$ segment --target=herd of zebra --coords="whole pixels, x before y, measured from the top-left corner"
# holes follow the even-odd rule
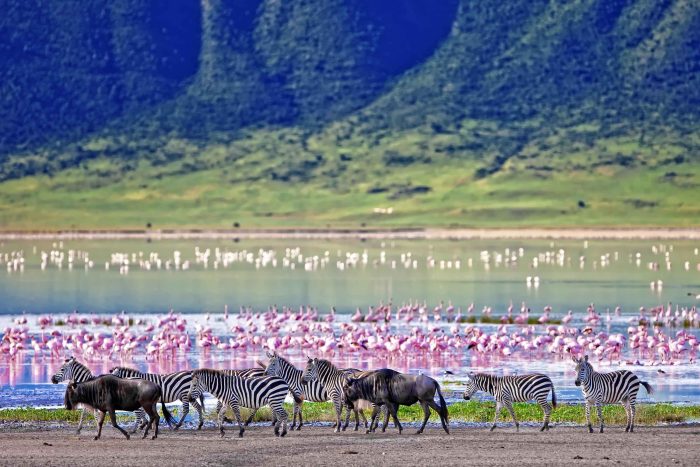
[[[351,412],[355,415],[355,432],[361,417],[368,433],[376,430],[379,413],[385,414],[382,432],[386,430],[390,415],[400,434],[402,427],[397,417],[397,406],[421,403],[425,417],[418,434],[425,428],[431,408],[438,413],[444,430],[449,433],[448,409],[438,383],[432,378],[422,375],[406,375],[387,369],[363,371],[352,368],[338,368],[327,360],[309,358],[305,369],[301,371],[280,355],[267,352],[268,362],[260,367],[244,370],[224,370],[202,369],[164,374],[143,373],[135,369],[119,366],[112,369],[109,375],[95,376],[88,368],[73,357],[67,359],[51,380],[54,384],[68,380],[70,391],[101,378],[142,379],[159,388],[158,395],[162,404],[179,401],[183,404],[182,414],[177,422],[166,412],[166,420],[171,428],[179,429],[188,414],[190,403],[199,415],[198,431],[204,423],[204,394],[208,393],[218,399],[216,410],[220,435],[224,436],[223,423],[232,421],[224,416],[228,408],[233,411],[241,436],[259,408],[267,405],[272,409],[274,432],[277,436],[286,436],[288,416],[283,404],[289,393],[294,401],[291,429],[301,429],[303,423],[303,401],[318,402],[332,401],[336,415],[335,432],[345,431],[348,426]],[[495,376],[481,373],[468,375],[463,398],[467,400],[479,390],[490,394],[496,399],[496,412],[491,430],[495,429],[500,410],[505,407],[512,417],[517,431],[519,427],[512,403],[535,400],[545,413],[541,431],[548,430],[552,410],[556,407],[556,395],[551,379],[545,375]],[[596,406],[601,434],[603,430],[602,404],[620,403],[624,406],[627,417],[626,431],[632,432],[634,428],[636,398],[641,384],[651,395],[652,387],[627,370],[598,374],[585,356],[581,358],[572,357],[576,365],[576,386],[581,386],[585,402],[585,412],[588,429],[593,432],[590,416],[591,407]],[[135,411],[137,419],[132,431],[146,427],[149,422],[146,412],[153,414],[152,408],[144,406]],[[253,410],[246,422],[241,422],[240,406]],[[93,406],[100,430],[105,414]],[[372,407],[372,416],[368,427],[362,409]],[[76,432],[82,429],[85,411],[84,405]],[[128,437],[125,431],[118,427],[110,409],[113,424]],[[343,407],[347,410],[344,424],[341,418]],[[433,401],[437,392],[440,404]],[[547,400],[551,392],[551,405]]]

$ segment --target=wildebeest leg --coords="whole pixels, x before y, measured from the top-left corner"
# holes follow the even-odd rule
[[[174,428],[174,430],[178,430],[180,428],[186,417],[189,412],[189,403],[186,394],[181,400],[182,404],[182,408],[183,410],[182,415],[180,419],[176,424]]]
[[[500,412],[502,408],[502,405],[500,401],[496,401],[496,407],[493,425],[492,426],[489,431],[493,431],[496,427],[496,423]]]
[[[376,418],[377,419],[380,406],[375,405],[372,412],[369,426],[366,430],[366,433],[370,433],[374,431]]]
[[[428,400],[428,405],[435,410],[438,414],[440,418],[443,429],[449,434],[449,429],[447,425],[447,421],[443,415],[443,412],[440,407],[433,401],[435,400]]]
[[[430,409],[427,402],[425,401],[420,401],[420,404],[423,409],[424,413],[424,419],[422,425],[415,434],[420,434],[423,432],[428,420],[430,416]]]
[[[79,435],[81,431],[83,424],[84,416],[86,410],[84,406],[81,410],[81,413],[78,426],[76,432],[77,435]],[[97,420],[98,414],[98,413],[97,409],[94,409],[94,415]]]
[[[351,414],[351,410],[354,408],[350,406],[352,405],[346,404],[346,412],[345,421],[342,427],[342,431],[346,431],[347,427],[349,425],[349,421]],[[355,412],[356,420],[356,424],[360,424],[357,418],[357,412]]]
[[[143,437],[144,440],[146,438],[148,433],[151,426],[155,424],[154,431],[154,435],[152,439],[157,439],[159,421],[159,417],[155,403],[151,405],[147,404],[143,407],[150,419],[150,421],[146,428]]]
[[[123,429],[117,424],[116,416],[116,412],[114,410],[110,410],[109,413],[112,425],[121,432],[122,432],[127,439],[128,440],[130,439],[130,435]]]
[[[104,421],[104,420],[106,413],[104,412],[100,412],[98,418],[97,417],[98,428],[98,432],[96,436],[95,435],[94,440],[96,440],[100,439],[101,435],[102,428]]]
[[[398,404],[390,403],[387,404],[390,413],[395,423],[399,430],[399,434],[402,434],[402,429],[403,431],[402,425],[401,425],[397,415],[398,408]]]

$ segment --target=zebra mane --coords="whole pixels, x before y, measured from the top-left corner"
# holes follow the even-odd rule
[[[322,359],[316,359],[316,363],[319,369],[325,369],[338,371],[338,369],[333,363],[328,360]]]
[[[145,374],[145,373],[135,368],[123,366],[117,366],[110,369],[109,373],[111,373],[116,370],[120,370],[120,371],[136,373],[141,374]]]
[[[192,376],[205,375],[207,376],[224,375],[222,371],[214,369],[207,368],[203,368],[201,369],[197,369],[192,371]]]
[[[284,367],[289,367],[297,371],[303,371],[301,370],[300,370],[288,360],[280,355],[279,354],[275,354],[275,356],[282,365]]]

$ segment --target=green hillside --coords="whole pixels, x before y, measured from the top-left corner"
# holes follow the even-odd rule
[[[387,0],[203,1],[93,0],[59,2],[4,0],[6,15],[0,22],[0,103],[5,114],[0,121],[0,228],[7,230],[56,228],[233,227],[493,226],[700,226],[700,3],[688,0],[467,1]]]

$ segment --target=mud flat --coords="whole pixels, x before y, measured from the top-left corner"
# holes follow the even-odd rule
[[[540,433],[535,427],[523,427],[519,433],[510,428],[500,428],[492,433],[483,428],[454,427],[449,436],[433,425],[421,436],[414,435],[415,427],[407,427],[402,436],[393,427],[385,434],[368,435],[352,432],[335,434],[330,427],[305,427],[280,439],[274,437],[271,429],[266,426],[251,427],[240,440],[235,429],[228,429],[225,438],[220,438],[216,429],[171,431],[165,428],[155,442],[134,437],[129,441],[106,423],[101,441],[93,441],[94,427],[88,425],[80,437],[74,434],[73,427],[48,424],[6,425],[0,429],[0,465],[327,465],[480,465],[612,465],[700,465],[700,425],[639,427],[635,433],[628,434],[619,426],[608,427],[605,434],[590,434],[582,427],[555,427],[547,433]]]

